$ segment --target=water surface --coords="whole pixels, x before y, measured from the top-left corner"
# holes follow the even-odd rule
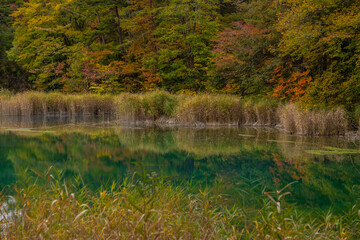
[[[63,171],[67,180],[79,175],[88,186],[94,189],[113,181],[118,181],[125,177],[130,176],[136,171],[154,172],[160,176],[170,179],[174,184],[184,186],[197,186],[208,189],[216,194],[222,194],[234,204],[239,200],[253,202],[256,193],[280,189],[288,184],[293,183],[287,190],[292,193],[285,200],[304,209],[316,209],[324,211],[330,208],[336,212],[348,210],[357,202],[360,195],[360,156],[358,143],[348,141],[344,138],[307,137],[288,135],[273,129],[221,127],[203,128],[136,126],[122,126],[108,119],[78,118],[56,118],[15,119],[3,118],[0,121],[0,188],[15,184],[25,169],[31,169],[36,172],[44,172],[52,166]]]

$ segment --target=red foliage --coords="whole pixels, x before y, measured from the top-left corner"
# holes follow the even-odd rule
[[[13,4],[12,4],[9,6],[10,10],[15,11],[17,9],[17,5]]]
[[[264,42],[269,38],[268,29],[263,29],[262,26],[250,23],[234,22],[232,27],[225,28],[218,36],[218,37],[215,41],[213,52],[215,56],[213,60],[216,67],[216,74],[227,80],[227,84],[223,91],[228,92],[238,92],[237,88],[239,88],[238,83],[238,76],[244,74],[244,67],[248,69],[262,68],[259,66],[265,63],[263,61],[259,62],[257,56],[263,47]]]
[[[269,81],[274,84],[273,96],[277,97],[281,99],[285,99],[295,101],[299,100],[306,92],[307,85],[312,81],[312,77],[308,74],[311,74],[309,70],[302,72],[297,71],[292,73],[289,77],[284,77],[286,70],[282,65],[274,70],[274,76]]]
[[[142,76],[143,76],[144,79],[143,84],[143,89],[147,91],[155,90],[160,84],[162,80],[161,77],[156,74],[148,72],[143,72]]]
[[[217,40],[215,40],[216,44],[213,51],[213,52],[219,56],[215,60],[216,64],[220,67],[230,63],[240,64],[242,61],[236,58],[235,55],[237,53],[247,53],[250,57],[253,52],[253,46],[245,43],[251,39],[267,37],[268,29],[261,29],[257,26],[253,24],[249,23],[238,22],[234,22],[232,28],[225,28],[223,32],[220,33]]]

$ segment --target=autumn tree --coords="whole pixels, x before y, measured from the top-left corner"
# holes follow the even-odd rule
[[[103,83],[114,87],[120,85],[119,65],[118,61],[123,58],[123,38],[118,7],[122,7],[123,1],[100,1],[92,0],[59,2],[54,1],[30,0],[13,13],[16,28],[14,46],[10,52],[10,57],[19,63],[34,76],[34,87],[43,90],[60,90],[70,92],[90,91],[93,87],[98,90],[98,85]]]
[[[83,23],[83,16],[74,9],[57,1],[31,0],[25,3],[13,13],[16,28],[13,46],[9,54],[12,59],[19,63],[28,71],[33,74],[33,80],[35,88],[46,90],[62,89],[64,85],[64,80],[68,80],[65,84],[71,84],[75,91],[88,87],[79,82],[80,72],[77,66],[79,61],[82,57],[80,53],[82,52],[85,46],[82,40],[85,27]]]
[[[81,65],[82,69],[82,80],[89,83],[89,90],[98,93],[117,93],[124,90],[126,75],[124,70],[126,53],[125,48],[124,14],[123,9],[127,7],[127,1],[123,0],[110,0],[104,1],[92,0],[76,1],[74,4],[79,8],[81,13],[86,17],[86,29],[83,41],[85,43],[84,54]]]
[[[211,86],[217,89],[230,93],[237,93],[243,95],[249,95],[258,93],[265,88],[268,79],[268,75],[263,73],[269,71],[268,63],[269,64],[267,51],[268,43],[268,29],[262,29],[254,24],[239,22],[234,22],[232,27],[225,28],[223,32],[220,33],[213,51],[216,56],[214,59],[215,67],[214,71],[212,73],[212,79]]]
[[[279,40],[278,32],[274,31],[273,26],[276,20],[276,10],[272,0],[236,1],[227,0],[227,4],[231,4],[237,11],[231,14],[232,18],[227,18],[234,21],[226,24],[225,28],[218,35],[214,40],[216,44],[212,50],[215,56],[213,60],[214,66],[210,72],[211,80],[208,87],[213,91],[218,91],[243,95],[263,94],[265,91],[269,91],[270,84],[269,82],[274,68],[278,67],[280,60],[276,57],[276,53],[271,49]]]
[[[127,82],[132,91],[143,91],[152,90],[158,88],[162,78],[159,77],[156,64],[150,66],[149,59],[156,59],[158,52],[158,43],[154,33],[158,26],[157,15],[159,6],[163,5],[163,1],[149,0],[132,0],[126,10],[126,15],[128,16],[125,20],[125,28],[128,33],[128,50],[126,54],[126,60],[125,69],[129,75]]]
[[[321,103],[328,105],[343,105],[351,107],[360,102],[360,66],[359,55],[360,37],[358,29],[360,25],[360,2],[356,0],[343,1],[337,0],[316,1],[316,0],[286,0],[280,2],[279,20],[276,26],[278,30],[282,35],[281,41],[278,47],[281,57],[286,59],[302,73],[308,73],[313,79],[309,84],[302,100],[314,105]]]

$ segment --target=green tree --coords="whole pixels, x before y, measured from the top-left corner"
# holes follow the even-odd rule
[[[158,17],[159,25],[156,32],[160,49],[156,60],[153,59],[153,64],[157,64],[161,78],[163,79],[162,86],[166,89],[176,92],[182,90],[188,90],[192,91],[203,90],[206,82],[208,78],[207,74],[212,57],[212,48],[213,44],[212,40],[219,29],[218,8],[217,0],[206,1],[202,0],[171,0],[168,6],[162,7]]]

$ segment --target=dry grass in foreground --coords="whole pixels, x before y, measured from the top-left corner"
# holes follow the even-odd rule
[[[221,196],[214,196],[209,192],[197,191],[197,194],[191,194],[182,187],[174,187],[170,183],[159,179],[154,175],[141,175],[140,180],[128,179],[119,184],[113,184],[92,192],[77,181],[73,184],[66,184],[60,173],[50,169],[46,174],[37,176],[37,180],[27,177],[16,185],[14,197],[16,203],[12,208],[16,212],[15,216],[6,218],[1,217],[1,236],[5,239],[176,239],[359,239],[360,220],[358,214],[358,206],[341,216],[306,214],[300,209],[295,209],[284,202],[287,194],[287,186],[276,193],[262,192],[257,208],[237,204],[231,208],[226,207],[224,200]],[[2,194],[2,209],[4,210],[5,196]],[[6,216],[5,211],[1,211],[1,215]],[[6,208],[8,214],[11,208]]]

